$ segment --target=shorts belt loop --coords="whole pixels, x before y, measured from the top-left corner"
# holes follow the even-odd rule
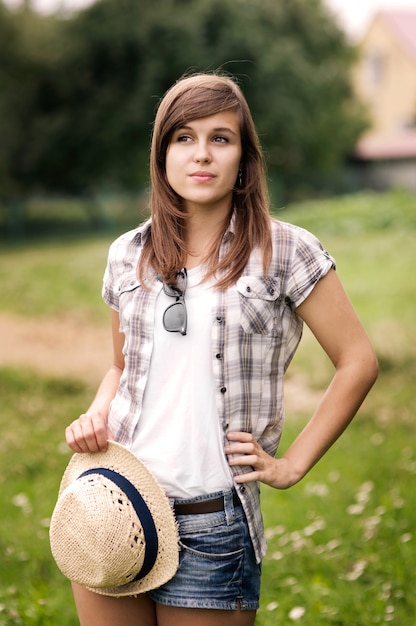
[[[224,508],[226,521],[227,525],[232,525],[235,521],[235,507],[233,499],[234,499],[236,494],[234,489],[224,492]]]

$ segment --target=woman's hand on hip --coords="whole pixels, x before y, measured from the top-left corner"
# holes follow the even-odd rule
[[[98,411],[91,411],[93,412],[83,414],[75,420],[67,427],[65,432],[67,445],[76,453],[104,451],[108,448],[108,440],[114,438],[110,430],[107,425],[107,422],[103,414]]]
[[[225,452],[228,457],[228,461],[231,467],[235,466],[239,466],[252,471],[247,471],[234,477],[235,482],[240,484],[255,481],[259,481],[272,487],[279,489],[285,489],[295,484],[301,477],[297,475],[294,469],[288,460],[284,458],[277,459],[269,455],[260,445],[251,433],[243,432],[228,432],[227,437],[229,442],[225,447]]]

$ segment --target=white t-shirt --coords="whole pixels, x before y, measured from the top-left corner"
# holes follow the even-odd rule
[[[161,290],[155,308],[154,331],[154,342],[148,379],[144,394],[142,410],[134,434],[132,450],[152,471],[169,497],[188,498],[227,489],[233,485],[232,474],[223,451],[223,436],[221,432],[217,412],[212,367],[211,344],[212,310],[215,300],[215,292],[209,282],[200,284],[203,277],[202,267],[189,270],[185,297],[188,324],[187,335],[183,336],[179,333],[165,331],[162,323],[163,311],[175,301]]]

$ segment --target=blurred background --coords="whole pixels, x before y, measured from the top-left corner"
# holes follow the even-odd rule
[[[184,72],[222,70],[237,76],[251,107],[266,155],[273,215],[313,231],[337,260],[337,271],[375,347],[380,364],[380,378],[353,423],[325,457],[300,484],[285,492],[262,488],[262,502],[269,548],[265,559],[261,604],[255,626],[286,625],[296,621],[305,626],[363,626],[392,623],[402,626],[414,626],[416,611],[414,583],[416,508],[415,388],[416,370],[415,312],[416,308],[416,0],[60,0],[2,0],[0,8],[0,626],[74,626],[77,622],[69,583],[60,574],[49,552],[48,528],[61,476],[70,454],[64,440],[64,428],[86,409],[112,357],[109,314],[101,299],[101,286],[108,248],[113,239],[148,216],[148,155],[154,113],[163,94]],[[332,366],[307,329],[285,379],[286,422],[280,449],[284,451],[309,418],[332,375]]]
[[[399,186],[416,192],[416,3],[381,4],[371,0],[344,2],[337,0],[297,0],[274,2],[267,0],[200,0],[191,3],[180,0],[31,0],[4,0],[0,5],[0,241],[16,242],[25,237],[77,228],[108,231],[130,222],[138,206],[145,210],[148,181],[148,155],[151,127],[158,101],[170,85],[186,72],[221,69],[238,77],[253,113],[267,157],[270,189],[275,207],[304,198]]]

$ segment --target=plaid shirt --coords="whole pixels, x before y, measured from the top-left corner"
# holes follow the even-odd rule
[[[266,452],[275,456],[283,428],[283,377],[299,343],[302,333],[302,321],[294,311],[311,292],[316,282],[334,266],[334,261],[312,234],[299,227],[272,219],[273,258],[268,274],[263,276],[261,256],[257,249],[253,252],[243,274],[236,284],[224,291],[217,291],[217,303],[212,313],[212,363],[219,421],[225,438],[227,431],[240,431],[251,432]],[[137,279],[137,266],[142,244],[148,235],[151,224],[150,219],[144,225],[121,236],[110,247],[108,263],[104,277],[103,298],[108,305],[120,313],[120,330],[126,337],[124,346],[125,366],[117,393],[110,407],[109,425],[117,441],[130,448],[134,430],[140,414],[153,346],[153,324],[155,303],[162,286],[154,277],[149,277],[148,289],[143,289]],[[260,490],[258,482],[250,482],[237,487],[246,514],[258,562],[264,556],[266,548],[260,504]],[[224,237],[220,254],[224,254],[230,239],[233,235],[232,222]],[[235,475],[251,468],[233,467]]]

